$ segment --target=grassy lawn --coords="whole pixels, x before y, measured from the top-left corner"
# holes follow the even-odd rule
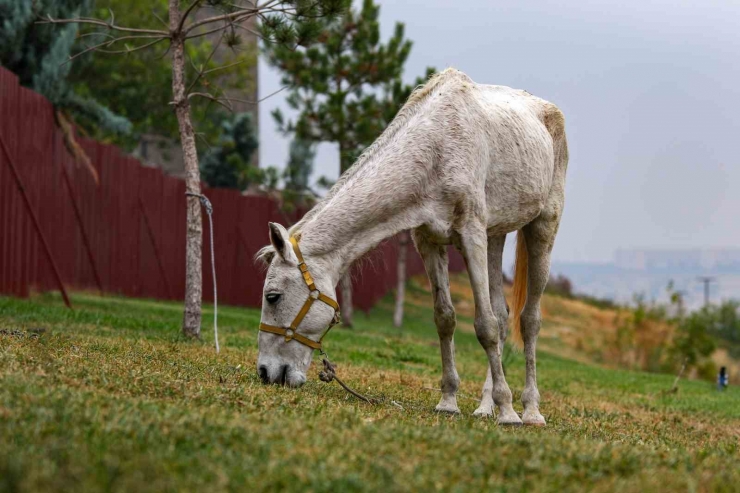
[[[204,343],[185,342],[178,335],[181,313],[180,304],[80,295],[73,296],[74,311],[67,310],[56,295],[43,295],[30,300],[0,299],[0,491],[351,491],[462,490],[591,491],[738,491],[740,487],[740,389],[733,387],[721,395],[707,382],[683,381],[677,394],[664,394],[674,381],[672,376],[613,370],[540,351],[538,371],[543,413],[549,422],[545,428],[498,428],[493,420],[471,418],[485,374],[485,355],[470,330],[460,330],[456,336],[462,417],[434,414],[441,365],[436,334],[429,307],[410,303],[403,331],[391,327],[391,300],[386,300],[368,315],[357,314],[356,329],[334,329],[326,345],[342,379],[381,402],[372,406],[353,399],[337,385],[318,381],[316,358],[306,385],[298,390],[262,386],[255,371],[258,310],[219,307],[222,353],[217,357],[212,347],[210,310],[204,316]],[[507,366],[508,380],[518,401],[524,378],[522,355],[516,353]],[[460,315],[461,328],[472,321]]]

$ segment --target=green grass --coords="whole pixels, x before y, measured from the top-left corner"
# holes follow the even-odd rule
[[[43,295],[30,300],[0,299],[0,491],[425,491],[511,491],[737,491],[740,486],[738,439],[740,435],[740,393],[735,386],[722,395],[705,382],[683,381],[677,394],[664,394],[672,383],[672,376],[604,369],[540,352],[537,368],[546,428],[498,428],[493,420],[471,418],[485,373],[485,358],[473,334],[460,331],[456,335],[462,416],[435,415],[440,366],[437,338],[429,308],[408,307],[406,325],[401,332],[390,325],[392,304],[388,299],[368,315],[356,314],[356,330],[336,328],[328,338],[328,350],[341,376],[358,390],[380,400],[373,406],[356,401],[335,384],[318,382],[315,363],[305,386],[297,390],[261,385],[255,371],[258,310],[219,307],[222,355],[214,355],[209,310],[205,310],[203,343],[183,341],[179,335],[180,304],[84,295],[73,296],[74,311],[67,310],[56,295]],[[517,400],[523,384],[523,358],[517,353],[507,368],[508,380]]]

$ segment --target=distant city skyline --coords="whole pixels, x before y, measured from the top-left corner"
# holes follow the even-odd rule
[[[705,296],[703,278],[710,278],[710,302],[716,303],[729,299],[740,299],[740,249],[681,249],[666,250],[652,249],[619,251],[612,262],[599,263],[553,262],[552,275],[563,274],[572,281],[575,292],[614,300],[621,303],[631,303],[636,295],[643,296],[649,301],[668,302],[667,284],[673,283],[673,288],[684,295],[687,308],[696,309],[703,306]]]
[[[719,248],[669,249],[650,248],[652,249],[619,249],[614,252],[614,263],[617,267],[642,270],[650,268],[677,268],[706,269],[711,270],[727,268],[740,270],[740,248]]]

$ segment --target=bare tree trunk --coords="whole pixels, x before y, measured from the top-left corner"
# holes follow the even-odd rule
[[[398,241],[397,279],[396,302],[394,316],[394,326],[399,328],[402,326],[404,310],[405,290],[407,267],[407,255],[409,239],[409,233],[404,231],[399,234]]]
[[[685,371],[687,365],[688,359],[689,358],[685,358],[683,362],[682,366],[678,374],[675,379],[673,384],[669,392],[673,393],[678,391],[678,383],[680,379]]]
[[[350,272],[351,267],[340,281],[340,287],[342,300],[341,313],[342,324],[350,329],[353,325],[352,320],[353,315],[352,292],[352,284]]]
[[[184,37],[180,31],[181,13],[179,7],[179,0],[169,0],[169,25],[172,36],[171,42],[172,60],[172,84],[175,107],[184,159],[186,188],[187,192],[193,194],[200,194],[200,177],[197,152],[193,127],[191,119],[189,101],[186,93],[185,72]],[[202,291],[202,218],[199,198],[188,195],[187,199],[186,268],[185,302],[182,330],[185,337],[200,338]]]

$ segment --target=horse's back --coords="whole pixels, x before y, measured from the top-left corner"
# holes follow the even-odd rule
[[[556,171],[558,142],[564,139],[564,117],[556,105],[523,91],[504,86],[485,85],[479,84],[475,93],[474,107],[481,112],[477,117],[485,122],[479,138],[482,142],[480,166],[485,166],[485,197],[488,216],[488,224],[491,234],[504,234],[518,229],[536,218],[544,210],[554,183],[561,176]]]
[[[428,196],[451,210],[449,220],[454,224],[471,215],[485,214],[490,235],[503,234],[519,229],[533,220],[545,210],[552,190],[564,188],[554,184],[564,175],[556,171],[559,142],[564,140],[564,117],[556,105],[523,91],[504,86],[478,84],[463,73],[453,69],[447,69],[436,76],[425,86],[413,94],[402,111],[408,142],[431,149],[433,158],[428,162],[417,160],[419,168],[430,177],[430,182],[437,185]]]

